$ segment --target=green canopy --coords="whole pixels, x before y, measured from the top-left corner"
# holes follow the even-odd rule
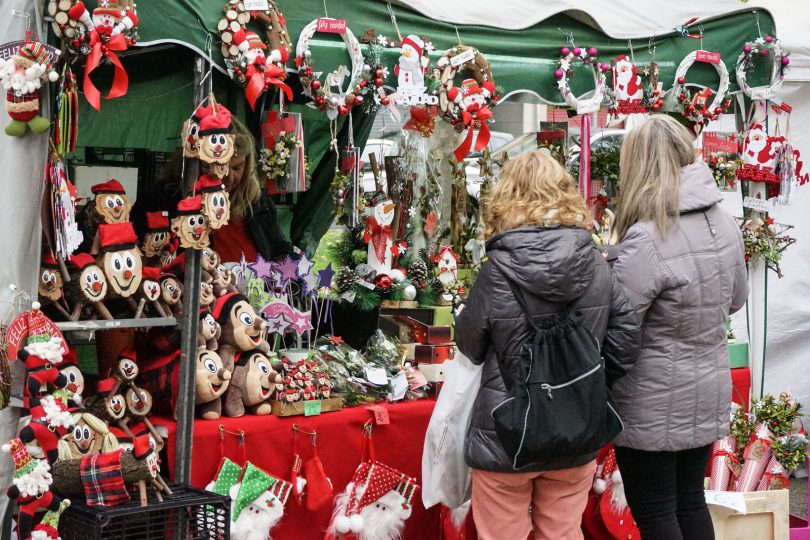
[[[180,126],[193,109],[193,56],[211,51],[211,59],[220,68],[214,70],[214,89],[218,99],[254,127],[260,122],[249,110],[241,92],[221,71],[224,66],[219,49],[219,36],[215,28],[223,13],[224,0],[163,0],[138,3],[140,45],[147,45],[124,56],[124,64],[131,79],[126,97],[102,102],[101,113],[91,109],[82,98],[78,146],[124,147],[171,151],[178,147]],[[413,11],[398,7],[394,9],[400,32],[428,37],[436,49],[433,59],[460,40],[479,49],[490,61],[495,81],[505,94],[522,89],[536,93],[539,102],[560,103],[562,99],[553,76],[561,47],[567,44],[564,32],[571,32],[578,46],[596,47],[604,60],[630,52],[628,42],[611,38],[563,13],[524,30],[509,31],[479,26],[456,26],[429,19]],[[330,132],[326,116],[300,103],[289,108],[304,113],[305,141],[309,158],[316,166],[310,190],[297,198],[290,233],[292,241],[311,251],[334,219],[330,186],[335,157],[329,150]],[[733,75],[734,64],[746,39],[756,32],[754,19],[748,11],[703,23],[703,49],[720,52],[732,76],[731,90],[737,90]],[[387,3],[374,0],[326,0],[330,17],[344,18],[357,37],[368,28],[393,38],[397,35]],[[672,33],[655,37],[655,54],[665,88],[670,88],[676,67],[682,58],[699,47],[701,42]],[[339,35],[317,34],[311,45],[313,69],[326,72],[350,61]],[[325,12],[322,0],[280,1],[293,44],[304,26]],[[689,81],[716,87],[717,74],[709,64],[697,64],[689,71]],[[373,120],[357,112],[353,115],[355,143],[362,147],[369,134]],[[578,96],[592,88],[592,78],[580,67],[571,80],[571,88]],[[649,62],[651,49],[647,40],[637,40],[631,43],[637,64]],[[344,119],[338,122],[338,138],[341,146],[347,143],[349,130]],[[773,21],[766,12],[759,12],[762,32],[773,32]],[[397,50],[386,50],[385,61],[393,67],[399,54]],[[106,89],[104,68],[100,68],[98,88]],[[750,82],[757,83],[758,70]],[[77,157],[84,155],[79,147]]]

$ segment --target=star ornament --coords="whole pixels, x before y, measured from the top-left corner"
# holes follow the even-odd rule
[[[332,263],[330,262],[325,269],[318,271],[320,282],[321,287],[331,288],[332,281],[335,273],[332,269]]]
[[[310,261],[306,256],[302,256],[298,263],[297,270],[299,278],[303,278],[309,275],[311,271],[314,266],[314,262]]]
[[[298,336],[302,336],[306,331],[314,329],[311,323],[311,312],[302,312],[294,311],[293,315],[293,319],[290,325],[297,334]]]
[[[287,256],[281,264],[277,268],[281,276],[282,281],[290,281],[295,280],[297,276],[298,266],[292,259],[290,256]]]
[[[303,287],[305,295],[309,295],[315,293],[318,289],[320,282],[320,276],[316,273],[311,273],[306,275],[303,279]]]
[[[255,262],[248,265],[249,268],[255,273],[257,277],[264,278],[270,278],[272,274],[272,266],[271,262],[263,258],[261,254],[257,254],[257,258]]]

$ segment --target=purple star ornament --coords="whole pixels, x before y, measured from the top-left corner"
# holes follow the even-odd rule
[[[325,269],[319,271],[318,274],[320,278],[320,283],[321,287],[331,288],[333,278],[335,273],[332,269],[332,263],[330,262]]]
[[[288,255],[281,264],[277,268],[281,276],[282,281],[291,281],[296,279],[297,275],[298,266]]]
[[[257,258],[255,262],[247,266],[259,277],[262,278],[270,278],[272,273],[272,267],[271,262],[263,258],[261,254],[257,254]]]

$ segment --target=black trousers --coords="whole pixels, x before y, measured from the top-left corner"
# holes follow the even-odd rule
[[[713,526],[704,495],[704,477],[710,455],[710,446],[674,452],[649,452],[616,446],[616,459],[624,484],[626,498],[643,540],[714,540]]]

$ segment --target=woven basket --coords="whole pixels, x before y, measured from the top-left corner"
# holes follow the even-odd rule
[[[8,350],[7,335],[8,326],[2,324],[0,327],[0,410],[4,409],[8,404],[10,400],[11,390],[11,367],[7,352]]]

